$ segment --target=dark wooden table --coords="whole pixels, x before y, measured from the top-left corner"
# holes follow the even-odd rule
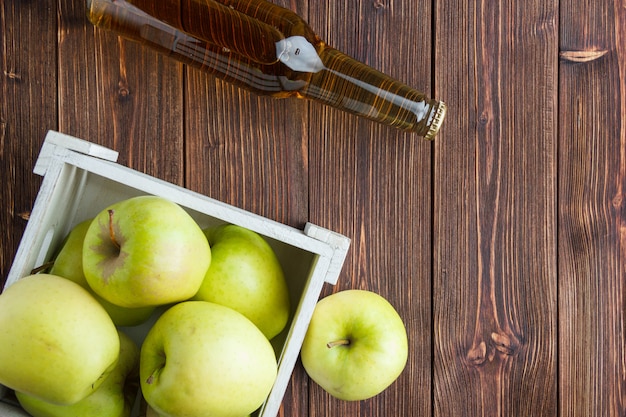
[[[438,138],[433,143],[308,101],[260,98],[95,28],[86,20],[84,0],[5,0],[0,7],[0,176],[4,185],[0,192],[0,279],[5,280],[41,181],[31,170],[47,129],[54,129],[119,150],[120,163],[300,229],[307,220],[349,236],[353,243],[337,287],[325,287],[323,295],[347,288],[366,288],[387,297],[404,317],[411,341],[407,369],[390,389],[369,401],[350,403],[334,400],[308,379],[298,363],[280,416],[441,416],[541,416],[626,416],[626,1],[530,0],[465,0],[275,1],[300,13],[329,44],[390,75],[448,103],[448,117]]]

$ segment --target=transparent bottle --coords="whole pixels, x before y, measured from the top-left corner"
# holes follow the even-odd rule
[[[211,74],[260,95],[267,95],[279,98],[292,97],[312,99],[345,111],[432,139],[437,133],[445,116],[446,107],[443,102],[429,98],[424,94],[346,55],[324,43],[301,17],[289,10],[264,0],[87,0],[89,19],[95,26],[112,31],[126,38],[137,41],[186,64]]]

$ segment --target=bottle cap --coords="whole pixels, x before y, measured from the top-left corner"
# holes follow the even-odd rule
[[[447,108],[444,102],[440,101],[437,107],[436,112],[431,123],[430,128],[424,137],[424,139],[429,140],[433,140],[437,134],[445,117]]]

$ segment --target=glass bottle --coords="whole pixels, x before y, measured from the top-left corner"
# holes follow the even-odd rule
[[[429,98],[424,94],[346,55],[324,43],[301,17],[289,10],[264,0],[87,0],[89,19],[95,26],[112,31],[126,38],[137,41],[186,64],[211,74],[260,95],[267,95],[279,98],[292,97],[312,99],[345,111],[432,139],[437,133],[445,116],[446,107],[443,102]]]

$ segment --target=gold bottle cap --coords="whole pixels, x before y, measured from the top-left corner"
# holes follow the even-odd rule
[[[424,137],[424,139],[429,140],[433,140],[439,131],[442,123],[445,118],[447,108],[444,102],[440,101],[437,108],[436,112],[431,123],[430,128]]]

